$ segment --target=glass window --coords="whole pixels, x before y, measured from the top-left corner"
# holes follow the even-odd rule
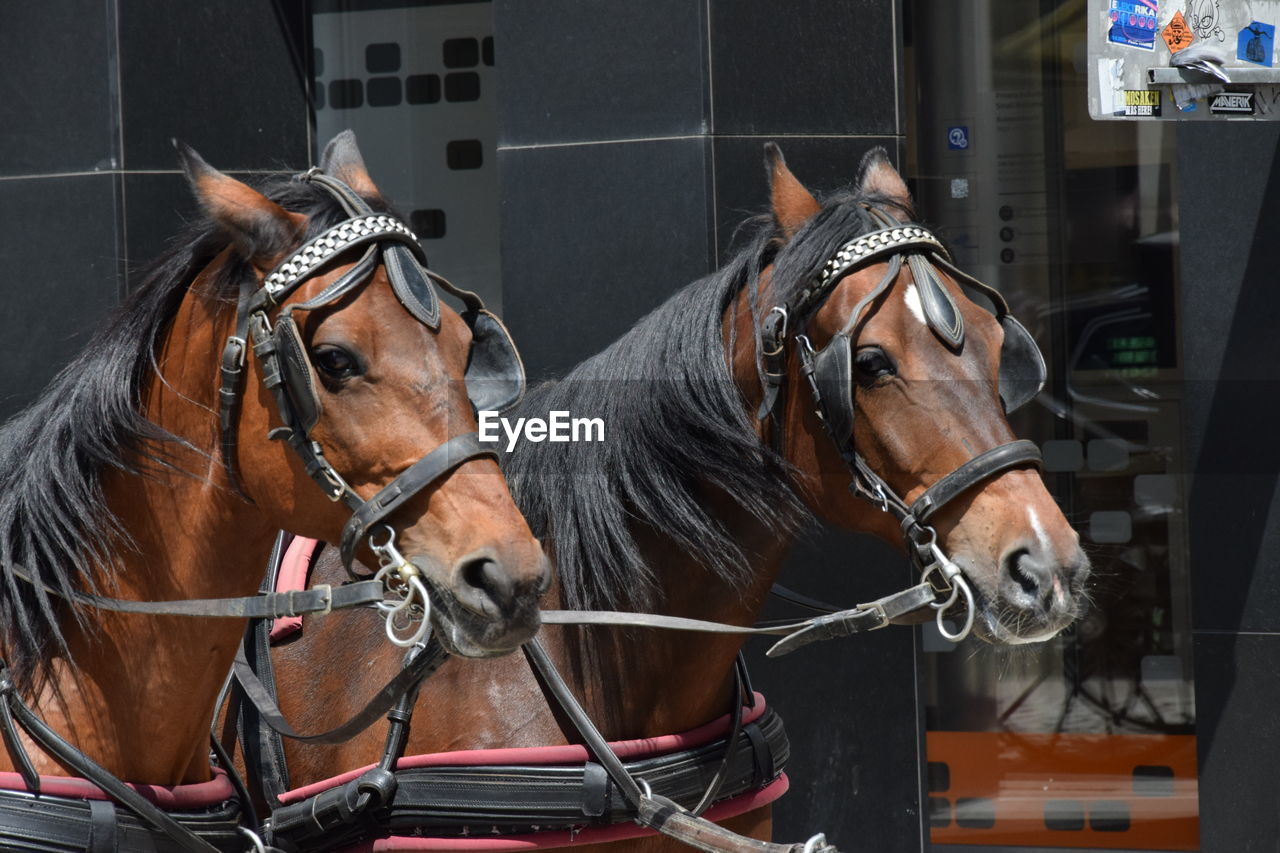
[[[1180,405],[1177,197],[1172,128],[1156,123],[1095,122],[1088,117],[1085,3],[1077,2],[907,0],[908,162],[923,220],[938,224],[963,268],[1000,289],[1042,346],[1052,373],[1046,393],[1012,418],[1016,434],[1041,443],[1050,487],[1079,532],[1093,563],[1092,607],[1075,628],[1045,644],[999,649],[971,639],[956,647],[925,631],[927,753],[931,849],[1074,848],[1194,850],[1199,848],[1196,751]]]

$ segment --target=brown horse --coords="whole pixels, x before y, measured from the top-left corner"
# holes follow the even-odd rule
[[[843,274],[809,318],[791,317],[808,335],[803,343],[790,336],[776,420],[754,418],[764,413],[762,321],[769,306],[795,300],[854,239],[911,213],[907,187],[879,150],[865,159],[856,189],[819,203],[792,175],[775,149],[770,149],[772,216],[752,242],[723,271],[685,288],[608,349],[529,396],[514,414],[546,416],[553,409],[605,420],[604,444],[519,444],[503,463],[518,502],[556,560],[559,581],[545,602],[548,607],[640,609],[747,625],[761,609],[798,524],[811,512],[834,524],[902,542],[900,520],[851,491],[851,469],[816,410],[802,367],[802,344],[823,348],[855,320],[854,353],[843,389],[857,407],[851,440],[870,470],[909,502],[977,456],[1012,442],[1002,405],[1001,357],[1009,327],[967,297],[953,275],[940,272],[937,284],[961,313],[965,335],[961,346],[941,341],[921,306],[924,268],[881,257]],[[1073,620],[1089,568],[1078,539],[1025,456],[969,483],[930,518],[938,544],[974,586],[978,633],[993,642],[1035,642],[1052,636]],[[543,632],[543,642],[604,734],[612,739],[653,737],[688,730],[722,715],[732,702],[734,661],[743,638],[636,630],[553,628]],[[450,661],[422,687],[405,754],[502,747],[530,747],[574,741],[524,658],[515,656],[487,661]],[[354,612],[306,619],[301,638],[272,654],[283,707],[303,730],[324,727],[396,665]],[[339,748],[288,744],[288,774],[295,789],[371,763],[382,752],[381,732],[369,732]],[[725,825],[758,838],[769,837],[770,813],[766,806],[735,817]],[[325,550],[312,579],[335,580],[342,570]],[[405,837],[378,842],[377,849],[426,849],[430,842]],[[633,849],[655,850],[679,845],[660,837],[630,842]],[[316,661],[336,677],[318,681]]]
[[[109,612],[82,605],[84,591],[143,601],[250,596],[256,591],[277,530],[283,527],[337,542],[355,506],[458,433],[477,429],[464,380],[472,336],[461,316],[441,304],[434,329],[410,312],[389,282],[385,257],[394,245],[408,252],[412,235],[391,216],[359,233],[359,248],[344,248],[334,227],[350,219],[337,198],[311,177],[270,179],[260,192],[217,171],[183,147],[182,165],[204,213],[42,397],[0,431],[0,609],[9,682],[48,725],[117,778],[157,786],[210,780],[209,733],[214,703],[245,628],[245,619],[202,619]],[[428,581],[439,635],[478,655],[513,650],[537,630],[537,600],[549,582],[548,562],[512,500],[493,455],[470,455],[386,518],[399,548]],[[285,423],[264,371],[264,345],[280,341],[256,332],[245,360],[227,460],[219,443],[219,375],[226,342],[237,335],[237,297],[261,295],[268,272],[321,233],[337,248],[303,275],[282,307],[264,303],[263,315],[276,319],[291,308],[304,356],[294,363],[318,416],[313,424]],[[326,169],[380,212],[386,210],[348,134],[331,144]],[[364,251],[372,253],[365,275],[331,304],[304,305],[353,269]],[[23,733],[20,743],[39,774],[71,774]],[[306,464],[327,462],[321,489],[292,449],[295,442],[311,452]],[[1,770],[21,768],[20,748],[11,743]],[[22,787],[6,773],[3,787]]]

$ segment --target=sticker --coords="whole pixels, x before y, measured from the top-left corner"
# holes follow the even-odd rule
[[[947,142],[949,150],[966,150],[969,146],[969,131],[967,126],[953,126],[948,129]]]
[[[1162,33],[1163,38],[1171,53],[1176,53],[1190,45],[1194,39],[1194,35],[1188,26],[1181,12],[1177,11]]]
[[[1123,115],[1133,117],[1161,117],[1161,92],[1157,90],[1125,90],[1124,95],[1125,110]]]
[[[969,182],[967,178],[953,178],[950,182],[950,195],[952,199],[964,199],[969,197]]]
[[[1212,37],[1221,42],[1225,39],[1225,35],[1220,26],[1219,0],[1189,0],[1187,8],[1190,25],[1196,36],[1202,39],[1208,39]]]
[[[1157,23],[1157,0],[1109,0],[1109,11],[1108,15],[1111,25],[1108,35],[1108,40],[1113,43],[1149,50],[1153,50]]]
[[[1210,104],[1210,111],[1215,114],[1244,114],[1251,115],[1255,112],[1253,92],[1222,92],[1212,97]]]
[[[1237,55],[1238,59],[1269,67],[1273,66],[1273,52],[1275,32],[1275,25],[1253,21],[1249,26],[1242,29],[1238,36]]]

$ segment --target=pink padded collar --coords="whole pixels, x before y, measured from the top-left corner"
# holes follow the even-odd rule
[[[222,803],[235,797],[235,791],[225,771],[220,768],[213,768],[214,778],[206,782],[169,786],[129,783],[129,786],[155,805],[167,811],[183,811],[196,810]],[[41,775],[40,780],[42,794],[76,799],[105,800],[111,799],[106,793],[89,781],[79,777],[49,776]],[[28,791],[19,773],[0,771],[0,787],[7,790]]]

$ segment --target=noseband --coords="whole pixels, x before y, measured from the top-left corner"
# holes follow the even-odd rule
[[[332,501],[342,501],[353,511],[341,537],[341,558],[350,573],[356,547],[380,524],[387,532],[384,542],[371,543],[383,567],[399,576],[392,579],[407,585],[420,574],[395,548],[395,531],[384,521],[408,500],[471,458],[498,456],[492,448],[481,445],[475,432],[453,437],[404,470],[368,501],[361,498],[325,457],[322,446],[309,435],[323,414],[313,368],[292,313],[326,307],[367,285],[380,261],[385,266],[394,294],[410,314],[429,328],[439,327],[439,307],[432,280],[463,299],[471,318],[489,316],[476,294],[461,290],[425,268],[426,256],[411,230],[392,215],[375,213],[363,199],[343,182],[314,168],[296,178],[320,186],[339,203],[350,218],[324,231],[279,263],[256,290],[249,279],[241,284],[235,332],[226,340],[221,367],[220,412],[222,463],[232,488],[248,501],[236,469],[236,426],[241,402],[246,349],[250,344],[261,365],[264,386],[271,392],[284,426],[271,430],[269,438],[285,440],[301,459],[308,475]],[[283,306],[273,326],[268,314],[299,288],[350,249],[364,246],[364,254],[349,270],[308,301]]]
[[[1006,302],[996,290],[955,268],[940,241],[924,228],[899,223],[873,207],[868,210],[885,227],[847,242],[829,259],[813,282],[789,302],[773,306],[762,325],[763,398],[757,417],[770,420],[774,450],[782,454],[786,343],[792,337],[799,344],[800,368],[813,397],[816,412],[851,473],[850,491],[898,519],[909,557],[936,592],[932,606],[940,632],[949,639],[959,641],[971,631],[975,613],[974,595],[960,568],[939,548],[937,532],[930,522],[937,512],[968,490],[1012,468],[1043,465],[1039,448],[1031,441],[1015,440],[984,451],[930,485],[914,502],[909,503],[869,466],[854,444],[852,352],[867,309],[894,285],[905,262],[911,268],[929,327],[954,351],[963,343],[964,329],[960,311],[938,277],[937,266],[990,299],[1006,336],[1001,353],[1000,390],[1007,412],[1025,403],[1043,388],[1046,372],[1042,356],[1030,334],[1011,316]],[[886,259],[890,266],[881,281],[855,305],[843,329],[821,351],[816,351],[802,330],[845,275]],[[956,633],[945,626],[944,615],[963,597],[967,608],[962,628]],[[799,318],[794,328],[788,328],[791,318]]]

